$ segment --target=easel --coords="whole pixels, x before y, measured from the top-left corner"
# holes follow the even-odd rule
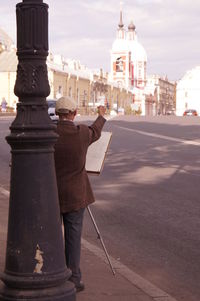
[[[102,132],[101,135],[100,139],[95,142],[95,143],[91,144],[88,150],[86,160],[86,168],[87,172],[94,175],[95,174],[100,174],[100,173],[103,168],[105,157],[106,154],[111,140],[112,134],[111,132]],[[100,241],[112,271],[113,275],[115,275],[115,271],[114,270],[109,256],[102,237],[101,235],[90,208],[87,205],[87,209],[93,224],[97,233],[97,238],[101,240]]]
[[[97,237],[100,241],[101,243],[106,256],[109,264],[112,271],[113,275],[115,275],[115,272],[113,267],[108,253],[106,248],[102,237],[99,230],[94,218],[94,217],[88,205],[87,208],[87,209],[90,216],[93,224],[97,233]]]

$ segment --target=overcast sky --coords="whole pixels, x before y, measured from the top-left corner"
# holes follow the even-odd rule
[[[167,75],[170,80],[177,80],[181,78],[187,70],[191,69],[200,64],[200,0],[124,0],[123,9],[123,19],[126,29],[131,20],[134,22],[138,36],[138,40],[144,47],[147,53],[148,60],[147,69],[147,74],[158,74],[162,76]],[[92,69],[102,68],[106,71],[110,71],[110,51],[114,40],[116,36],[116,32],[119,21],[120,0],[101,0],[97,1],[93,0],[48,0],[43,2],[49,4],[49,37],[50,51],[54,53],[59,53],[68,58],[78,59],[87,66]],[[0,1],[0,27],[6,31],[15,42],[16,29],[15,20],[15,5],[21,1],[14,0]]]

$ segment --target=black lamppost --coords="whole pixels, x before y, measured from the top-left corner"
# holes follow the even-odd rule
[[[58,200],[54,163],[54,147],[57,137],[54,131],[54,127],[48,115],[47,110],[46,97],[50,94],[47,72],[46,58],[48,54],[48,6],[41,0],[25,0],[17,5],[17,54],[19,59],[15,89],[15,93],[19,98],[19,103],[17,107],[17,116],[10,128],[12,133],[6,138],[11,147],[12,159],[9,215],[5,270],[0,276],[2,283],[0,289],[0,300],[9,301],[15,300],[60,301],[75,301],[75,290],[73,284],[67,281],[70,273],[65,264]]]

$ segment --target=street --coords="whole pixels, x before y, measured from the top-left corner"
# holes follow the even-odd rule
[[[200,237],[199,228],[200,224],[199,217],[200,213],[199,190],[200,162],[199,158],[200,136],[199,118],[180,118],[172,116],[164,117],[152,118],[134,117],[122,117],[108,122],[105,130],[113,131],[113,137],[102,175],[91,178],[97,202],[91,207],[107,247],[112,256],[122,262],[140,275],[179,300],[190,301],[200,301],[199,281],[200,277]],[[88,216],[84,234],[87,240],[92,240],[95,244],[95,234]]]
[[[150,282],[180,301],[200,301],[200,234],[199,230],[200,224],[199,182],[200,176],[200,118],[168,116],[146,117],[119,116],[107,122],[104,131],[112,131],[113,136],[101,175],[90,177],[96,200],[95,204],[91,205],[91,209],[110,255]],[[9,132],[10,118],[0,119],[0,186],[9,190],[9,162],[10,158],[9,147],[4,138]],[[87,212],[86,214],[83,237],[88,241],[99,246],[96,233]],[[84,118],[78,117],[77,122],[83,120],[89,124],[93,118]]]
[[[9,128],[10,124],[13,119],[13,117],[7,117],[0,116],[0,168],[0,186],[5,188],[8,189],[9,189],[9,182],[10,172],[9,163],[11,156],[10,151],[10,147],[7,143],[5,139],[6,136],[9,135],[10,131]]]

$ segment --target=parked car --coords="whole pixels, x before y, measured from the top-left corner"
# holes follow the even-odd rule
[[[48,113],[50,117],[53,122],[57,123],[58,119],[59,119],[58,116],[57,116],[55,111],[56,101],[55,99],[47,99],[48,109]]]
[[[166,115],[174,115],[174,112],[172,110],[168,110],[167,112],[166,110]]]
[[[186,112],[183,113],[183,116],[198,116],[198,114],[196,110],[192,109],[188,109],[184,111]]]

